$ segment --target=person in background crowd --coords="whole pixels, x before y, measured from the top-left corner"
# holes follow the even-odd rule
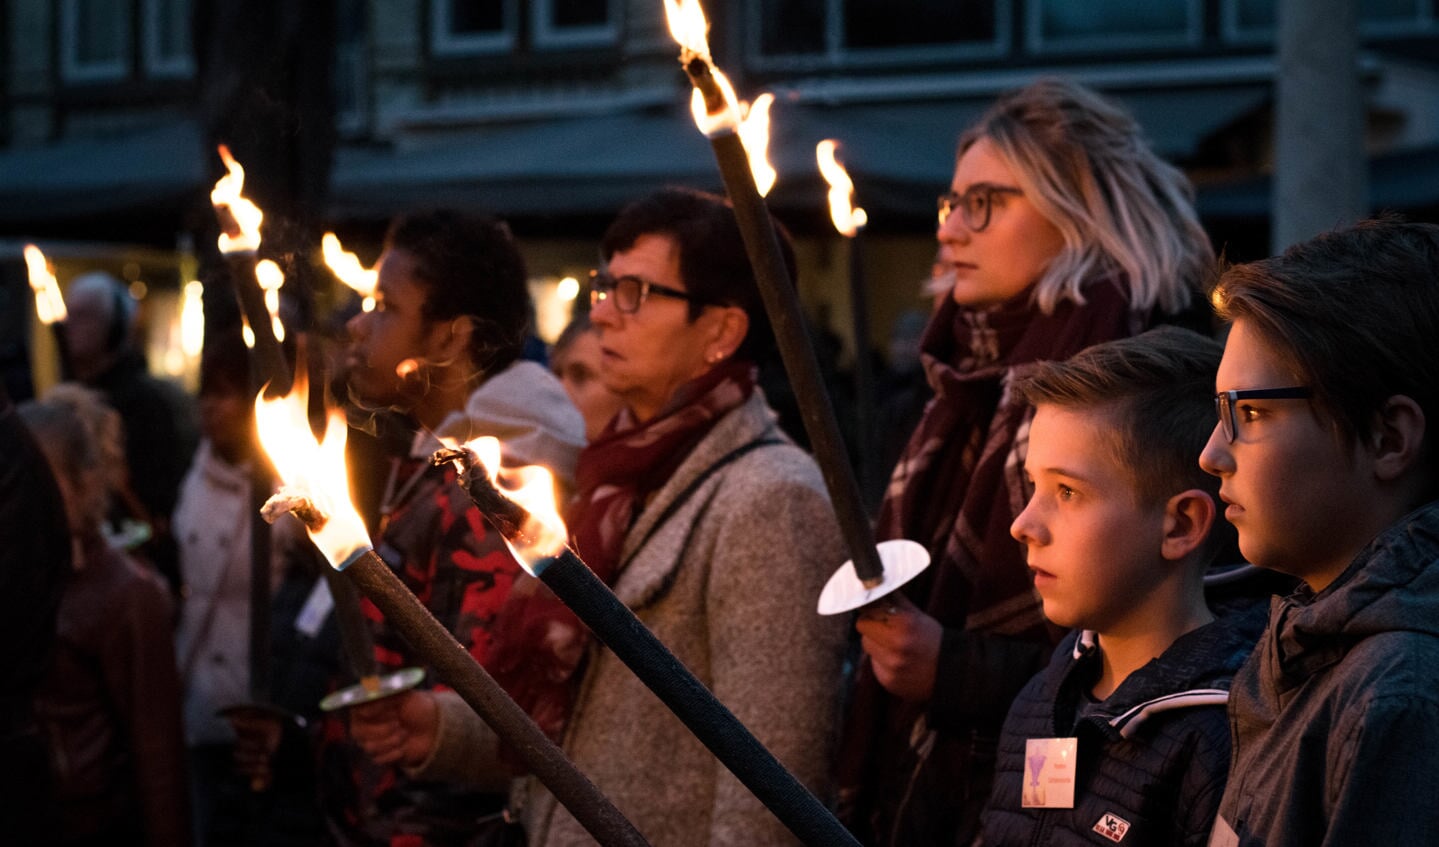
[[[865,655],[857,671],[842,745],[840,814],[865,843],[883,845],[969,843],[990,790],[998,732],[1011,701],[1027,680],[1047,662],[1061,633],[1046,623],[1019,543],[1009,535],[1010,525],[1029,497],[1021,471],[1032,407],[1010,389],[1031,362],[1064,359],[1093,343],[1121,338],[1204,305],[1196,295],[1215,258],[1193,210],[1191,186],[1180,172],[1154,155],[1133,118],[1117,105],[1072,81],[1044,79],[1005,95],[961,137],[951,188],[939,199],[939,259],[954,285],[928,325],[920,348],[935,394],[895,468],[878,518],[877,537],[913,539],[928,548],[933,564],[891,598],[894,614],[861,616],[857,625]]]
[[[1302,587],[1271,606],[1268,629],[1233,683],[1229,710],[1234,762],[1210,842],[1214,847],[1434,843],[1439,819],[1429,776],[1439,745],[1439,501],[1439,456],[1430,422],[1439,421],[1439,226],[1381,219],[1320,236],[1287,249],[1282,256],[1231,268],[1219,280],[1214,299],[1221,316],[1232,322],[1216,381],[1219,420],[1201,456],[1201,467],[1219,477],[1226,518],[1237,528],[1240,550],[1255,565],[1300,578]]]
[[[622,407],[622,399],[605,386],[600,376],[602,354],[598,334],[586,314],[573,319],[556,340],[550,355],[550,369],[560,380],[571,400],[584,418],[586,441],[591,442],[596,439]]]
[[[125,428],[124,455],[129,474],[119,480],[112,512],[147,529],[149,538],[131,546],[162,573],[175,591],[179,587],[178,554],[168,527],[182,480],[198,442],[196,415],[189,397],[175,384],[149,374],[142,351],[136,347],[134,336],[137,303],[123,283],[106,272],[96,271],[79,276],[64,289],[68,316],[65,327],[69,353],[66,367],[72,378],[102,392],[108,404],[120,414]]]
[[[0,821],[7,821],[5,835],[24,847],[43,844],[49,839],[44,817],[36,812],[51,802],[46,744],[34,716],[33,697],[51,661],[56,637],[56,616],[72,562],[71,536],[59,487],[43,452],[19,417],[4,385],[0,382],[0,549],[6,552],[0,559],[0,642],[22,648],[5,650],[0,662],[0,788]]]
[[[552,469],[563,487],[572,484],[575,458],[583,442],[583,422],[559,383],[543,366],[519,358],[531,308],[525,266],[516,243],[505,224],[445,210],[404,216],[391,224],[380,261],[375,309],[352,318],[346,367],[351,403],[361,408],[402,410],[416,429],[408,456],[393,463],[383,497],[375,550],[433,614],[547,731],[558,736],[571,692],[572,658],[541,634],[517,628],[501,631],[497,618],[514,591],[534,593],[541,584],[524,574],[500,535],[489,527],[458,484],[453,463],[436,467],[428,461],[444,436],[463,442],[485,434],[501,439],[507,465],[541,464]],[[407,728],[442,702],[461,703],[455,693],[436,687],[353,708],[349,719],[352,737],[383,769],[364,804],[374,804],[348,824],[357,843],[405,845],[458,845],[506,827],[500,816],[513,774],[493,755],[481,784],[424,779],[399,766]],[[374,625],[378,664],[388,671],[415,663],[415,657],[368,601],[363,605]]]
[[[109,503],[104,465],[116,460],[122,438],[120,418],[92,391],[73,384],[61,384],[43,400],[24,403],[19,412],[49,459],[62,493],[75,551],[74,569],[60,604],[56,654],[36,699],[36,712],[49,739],[56,803],[46,842],[67,847],[126,845],[153,847],[190,844],[190,827],[179,687],[171,633],[172,605],[162,582],[105,541],[100,530]]]

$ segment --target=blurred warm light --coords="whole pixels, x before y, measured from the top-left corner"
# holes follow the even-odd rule
[[[245,177],[243,168],[231,155],[227,145],[220,144],[217,151],[227,167],[227,173],[217,181],[211,193],[212,205],[218,210],[226,210],[240,231],[235,235],[222,231],[217,244],[222,253],[257,250],[260,244],[260,227],[263,220],[263,213],[254,203],[242,195]],[[223,224],[226,215],[221,214],[222,230],[226,228]]]
[[[241,322],[242,338],[247,348],[254,349],[256,338],[246,316],[242,312],[241,317]]]
[[[288,395],[266,400],[263,390],[257,397],[255,407],[257,430],[262,445],[284,484],[282,494],[306,499],[324,519],[307,523],[308,534],[333,567],[341,570],[355,555],[370,549],[369,537],[352,501],[345,459],[346,426],[343,412],[338,409],[329,409],[323,439],[317,441],[311,428],[308,413],[308,384],[301,369]]]
[[[135,280],[130,285],[128,289],[131,297],[137,300],[142,300],[148,295],[148,286],[141,280]]]
[[[265,259],[256,263],[255,270],[256,279],[263,292],[265,305],[271,319],[273,333],[277,341],[283,342],[285,338],[285,331],[279,315],[279,289],[284,285],[285,277],[278,264],[271,260]]]
[[[68,314],[59,287],[58,282],[48,261],[41,250],[35,244],[26,244],[23,249],[23,253],[27,268],[29,283],[34,292],[36,313],[42,323],[47,325],[66,321]]]
[[[853,183],[845,169],[835,158],[837,143],[830,138],[817,143],[816,153],[819,168],[829,186],[828,198],[832,220],[837,230],[846,237],[854,237],[867,222],[867,215],[862,208],[852,207]]]
[[[529,518],[521,529],[521,538],[509,539],[508,543],[519,561],[530,569],[537,560],[557,555],[565,549],[568,531],[558,512],[555,482],[552,472],[543,466],[531,465],[508,468],[502,466],[502,447],[498,438],[483,436],[465,444],[466,448],[474,452],[482,463],[491,482],[502,493],[527,511]]]
[[[373,268],[365,268],[355,253],[345,250],[338,238],[333,232],[326,232],[322,239],[322,252],[324,260],[334,275],[343,283],[362,296],[362,309],[367,312],[372,311],[375,306],[374,296],[377,284],[377,270]]]
[[[565,277],[558,282],[555,293],[560,300],[567,301],[572,301],[577,299],[580,289],[580,282],[574,277]]]
[[[192,358],[200,356],[203,347],[204,331],[204,320],[202,299],[203,285],[196,279],[185,284],[182,293],[182,301],[180,311],[180,348],[185,355]]]

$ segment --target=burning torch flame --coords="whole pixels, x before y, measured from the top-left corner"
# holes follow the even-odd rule
[[[41,322],[48,325],[66,321],[68,314],[55,276],[46,258],[37,246],[28,243],[23,249],[30,285],[34,291],[36,312]]]
[[[279,289],[284,285],[285,279],[284,273],[274,261],[267,259],[258,262],[255,267],[255,275],[258,283],[264,294],[264,302],[271,318],[273,333],[277,341],[283,342],[285,338],[285,331],[279,316]]]
[[[845,169],[835,158],[837,143],[830,138],[817,143],[816,152],[819,169],[830,187],[828,194],[831,217],[836,229],[845,237],[853,237],[867,224],[867,215],[863,209],[852,207],[853,184]]]
[[[284,483],[280,498],[303,502],[313,507],[313,512],[302,517],[311,538],[333,567],[341,570],[358,554],[370,548],[369,537],[351,498],[345,459],[346,428],[343,412],[337,409],[329,410],[323,439],[317,442],[311,429],[308,414],[308,388],[304,370],[298,370],[290,393],[282,397],[265,400],[263,389],[257,397],[255,411],[258,434],[262,445]]]
[[[260,244],[260,227],[264,214],[255,204],[241,194],[244,184],[244,170],[232,156],[226,145],[220,144],[217,149],[227,168],[227,174],[217,181],[211,193],[212,204],[220,215],[223,230],[218,239],[219,250],[223,253],[257,250]],[[238,234],[231,234],[230,227],[225,224],[227,216],[232,219],[238,230]]]
[[[363,311],[368,312],[373,310],[376,304],[374,296],[377,284],[377,270],[363,266],[355,253],[345,250],[338,238],[333,232],[326,232],[322,239],[322,251],[324,260],[332,272],[338,279],[363,297],[362,306]]]
[[[712,108],[698,86],[692,93],[691,110],[697,126],[708,138],[730,132],[737,132],[748,154],[752,173],[761,196],[765,196],[776,181],[776,173],[766,158],[769,136],[769,110],[774,98],[770,93],[761,94],[752,104],[740,102],[729,79],[714,65],[707,42],[708,22],[698,0],[665,0],[667,21],[673,38],[681,47],[681,63],[687,66],[696,60],[704,64],[722,96],[722,101]]]
[[[568,531],[558,512],[554,477],[549,469],[539,465],[531,465],[509,468],[501,466],[501,443],[495,437],[483,436],[465,444],[466,448],[474,452],[484,466],[491,483],[501,492],[528,512],[528,519],[521,528],[521,537],[507,542],[518,560],[528,568],[541,559],[559,554],[566,546]]]
[[[184,285],[180,318],[180,343],[183,354],[192,358],[199,357],[202,351],[204,332],[204,322],[202,302],[203,284],[196,280],[192,280]]]
[[[748,155],[751,169],[760,197],[766,196],[775,183],[777,175],[767,158],[770,130],[769,109],[775,99],[772,94],[765,92],[758,97],[752,105],[742,104],[744,115],[738,130],[742,142]]]

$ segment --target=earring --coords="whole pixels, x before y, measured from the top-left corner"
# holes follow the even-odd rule
[[[717,363],[724,359],[726,354],[722,351],[717,351],[707,355],[707,361],[711,364]]]

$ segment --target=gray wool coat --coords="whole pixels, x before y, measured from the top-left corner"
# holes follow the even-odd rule
[[[848,618],[819,616],[814,608],[824,583],[847,556],[817,465],[809,455],[789,442],[758,447],[719,468],[637,549],[673,500],[717,459],[756,439],[784,439],[760,392],[723,417],[645,507],[627,538],[615,592],[683,663],[804,783],[825,800],[836,726],[842,654]],[[569,756],[656,847],[700,847],[704,845],[775,845],[796,843],[788,831],[611,652],[592,644],[587,669],[562,745]],[[571,815],[534,781],[525,813],[531,847],[558,847],[594,843]]]

